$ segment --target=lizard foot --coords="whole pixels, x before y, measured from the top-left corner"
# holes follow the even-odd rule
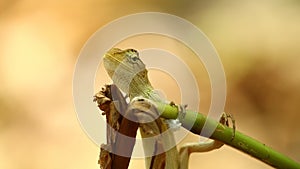
[[[236,127],[235,120],[232,114],[228,114],[224,112],[222,114],[219,122],[224,125],[228,126],[229,128],[229,118],[231,121],[233,132],[232,136],[231,141],[234,139],[235,135]]]

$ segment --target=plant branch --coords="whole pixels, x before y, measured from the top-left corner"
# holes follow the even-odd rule
[[[260,142],[238,131],[235,131],[235,135],[233,138],[233,129],[222,124],[214,120],[210,119],[206,117],[200,113],[187,110],[184,116],[181,120],[182,126],[195,134],[199,135],[205,123],[210,127],[217,127],[209,138],[220,141],[251,156],[267,164],[276,168],[281,168],[288,169],[286,168],[300,169],[300,164]],[[177,107],[160,103],[157,103],[159,110],[163,110],[161,116],[168,119],[176,119],[178,115],[183,116],[178,113]]]

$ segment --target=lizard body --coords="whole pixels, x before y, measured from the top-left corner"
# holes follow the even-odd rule
[[[144,63],[140,59],[137,51],[133,49],[122,50],[115,48],[111,48],[105,55],[103,59],[104,66],[108,74],[116,85],[124,92],[129,96],[131,100],[136,97],[143,97],[155,101],[161,101],[165,102],[154,92],[153,93],[154,89],[148,79],[147,70]],[[166,152],[166,162],[165,169],[175,169],[180,167],[178,163],[179,159],[179,155],[176,146],[167,151]],[[163,118],[158,118],[157,121],[160,121],[162,132],[167,132],[164,138],[163,147],[166,147],[168,143],[168,145],[176,145],[175,140],[173,134],[169,129],[168,125]],[[148,168],[152,165],[150,164],[155,162],[155,156],[146,158],[146,167]],[[147,137],[146,131],[140,130],[142,138]],[[144,148],[148,146],[144,144]],[[156,159],[157,160],[161,159]]]
[[[220,148],[223,144],[222,142],[210,140],[210,142],[200,143],[186,143],[181,147],[179,153],[176,147],[173,131],[169,129],[173,122],[160,117],[159,116],[159,112],[155,111],[143,111],[150,116],[156,115],[155,120],[146,124],[140,124],[140,133],[143,138],[152,137],[159,135],[164,137],[159,137],[156,141],[154,148],[153,149],[153,144],[148,145],[147,141],[143,141],[144,151],[151,153],[152,157],[146,157],[146,165],[147,169],[160,168],[164,167],[166,169],[187,169],[188,165],[189,155],[194,152],[205,152]],[[154,102],[159,102],[166,103],[154,90],[148,78],[146,66],[140,59],[137,51],[133,49],[122,50],[117,48],[113,48],[105,54],[103,59],[104,67],[116,86],[128,95],[131,101],[135,101],[141,98],[145,98],[149,101],[143,100],[147,106],[155,106]],[[228,126],[227,116],[223,114],[220,122]],[[154,154],[158,147],[164,150],[161,154]],[[174,145],[175,146],[170,148],[170,145]],[[151,131],[149,135],[149,131]]]

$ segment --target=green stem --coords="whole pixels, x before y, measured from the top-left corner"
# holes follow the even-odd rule
[[[238,131],[235,131],[235,135],[233,139],[233,129],[224,125],[223,125],[216,121],[208,118],[201,114],[200,113],[187,110],[185,115],[181,122],[183,127],[189,130],[194,133],[199,135],[205,123],[211,127],[217,127],[209,138],[220,141],[230,146],[250,155],[251,156],[267,164],[276,168],[293,169],[300,169],[300,164],[296,162],[288,157],[276,151],[262,143]],[[176,119],[178,114],[178,110],[176,106],[172,106],[158,103],[158,109],[163,110],[161,116],[168,119]]]

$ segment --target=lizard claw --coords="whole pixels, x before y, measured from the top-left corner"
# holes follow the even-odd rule
[[[169,128],[173,130],[171,131],[175,131],[179,130],[182,124],[178,119],[169,119],[165,120],[168,125]]]
[[[224,125],[228,126],[229,128],[229,119],[230,119],[232,124],[233,134],[231,140],[233,140],[235,136],[236,127],[235,120],[232,114],[228,114],[224,112],[222,114],[219,122]]]

